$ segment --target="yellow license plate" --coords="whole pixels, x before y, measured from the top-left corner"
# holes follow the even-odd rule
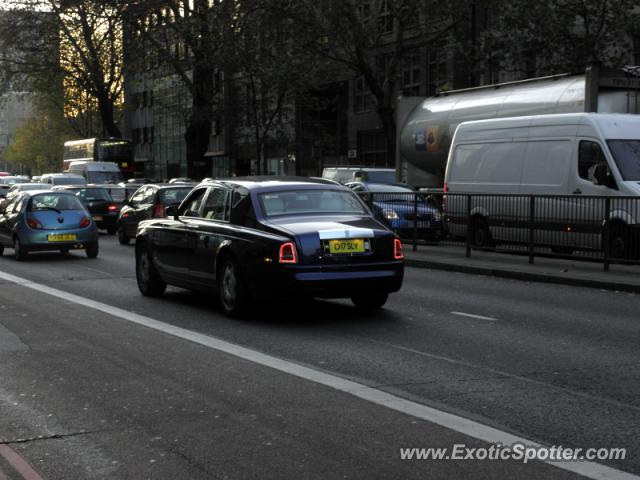
[[[339,240],[329,240],[329,250],[331,254],[338,254],[361,253],[365,253],[365,243],[363,239],[341,239]]]
[[[48,235],[47,240],[50,242],[61,242],[72,241],[76,241],[77,237],[75,234],[54,234],[52,235]]]
[[[103,219],[103,217],[101,216],[94,216],[92,217],[94,221],[102,221]]]

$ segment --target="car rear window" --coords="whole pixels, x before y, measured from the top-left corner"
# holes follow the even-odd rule
[[[160,200],[163,205],[167,205],[180,204],[192,189],[192,187],[187,187],[183,188],[174,188],[162,189],[160,192]]]
[[[264,214],[269,217],[283,215],[296,215],[349,214],[363,214],[367,212],[359,200],[351,191],[311,189],[307,190],[292,190],[263,193],[258,195]]]
[[[30,211],[53,209],[64,211],[67,210],[84,210],[82,203],[75,196],[67,194],[60,194],[52,193],[50,194],[43,194],[32,197],[29,206]]]
[[[111,201],[111,198],[109,194],[105,189],[99,188],[89,188],[85,189],[73,190],[77,197],[86,202],[105,201]]]

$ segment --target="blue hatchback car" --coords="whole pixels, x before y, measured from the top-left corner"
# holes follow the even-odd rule
[[[27,191],[19,194],[0,209],[0,256],[6,247],[13,247],[16,260],[24,260],[30,251],[56,251],[67,252],[72,249],[85,249],[88,258],[96,258],[99,251],[98,230],[90,214],[80,200],[74,194],[61,191]]]
[[[401,184],[389,184],[362,182],[354,182],[346,184],[350,189],[359,194],[371,208],[376,218],[401,237],[411,238],[415,229],[419,238],[431,240],[440,240],[442,233],[442,216],[439,208],[407,185]]]

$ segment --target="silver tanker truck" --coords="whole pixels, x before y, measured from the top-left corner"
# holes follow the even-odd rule
[[[416,187],[441,188],[443,184],[447,158],[452,138],[456,128],[463,121],[542,114],[590,112],[607,113],[640,113],[640,67],[629,67],[617,70],[594,66],[587,69],[585,73],[576,75],[566,74],[446,92],[426,99],[418,97],[401,97],[398,102],[396,114],[398,133],[396,160],[400,179]]]

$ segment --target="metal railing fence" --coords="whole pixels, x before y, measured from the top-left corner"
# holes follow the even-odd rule
[[[640,264],[640,197],[606,197],[577,195],[475,194],[380,192],[358,192],[377,219],[393,230],[415,250],[421,245],[432,243],[463,246],[468,257],[474,249],[527,255],[531,264],[536,257],[557,257],[588,260],[602,262],[605,270],[609,270],[611,263]]]

